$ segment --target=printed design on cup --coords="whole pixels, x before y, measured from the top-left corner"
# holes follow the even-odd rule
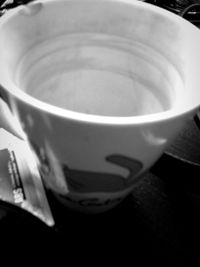
[[[125,189],[133,183],[135,182],[135,178],[142,168],[143,164],[139,161],[135,159],[125,156],[117,154],[109,155],[104,159],[112,164],[115,164],[123,168],[126,168],[129,172],[128,176],[124,177],[120,175],[108,173],[91,171],[80,170],[72,169],[65,164],[62,165],[63,167],[64,174],[67,180],[67,182],[70,192],[88,193],[93,192],[116,192]]]
[[[52,154],[47,148],[48,152],[43,149],[32,143],[34,149],[39,158],[40,164],[39,163],[41,175],[46,182],[47,187],[53,187],[55,191],[60,194],[66,194],[75,192],[78,193],[108,193],[117,192],[125,189],[133,184],[138,180],[136,178],[143,167],[142,161],[118,154],[109,155],[105,157],[105,161],[118,166],[124,168],[129,172],[126,177],[118,174],[102,172],[98,171],[89,171],[70,168],[66,163],[60,163],[52,160]],[[59,168],[59,173],[55,170]],[[59,164],[60,166],[54,166]]]

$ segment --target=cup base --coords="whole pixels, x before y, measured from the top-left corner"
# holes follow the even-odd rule
[[[81,197],[76,195],[70,194],[65,196],[57,193],[50,190],[50,193],[53,197],[56,200],[63,206],[73,211],[86,214],[94,214],[103,213],[108,211],[114,208],[120,204],[126,197],[128,195],[132,192],[132,189],[129,189],[127,193],[127,189],[125,192],[118,192],[111,196],[110,194],[105,194],[101,193],[95,194],[95,197],[89,196],[91,197]]]

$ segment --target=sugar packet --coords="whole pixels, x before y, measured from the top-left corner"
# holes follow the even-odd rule
[[[39,170],[33,154],[27,142],[19,140],[12,135],[1,129],[0,130],[0,199],[18,206],[32,214],[37,217],[49,226],[53,226],[55,224],[45,191]]]

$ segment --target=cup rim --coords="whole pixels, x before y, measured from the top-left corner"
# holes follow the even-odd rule
[[[73,111],[55,106],[42,101],[35,98],[22,91],[14,85],[10,85],[9,89],[4,89],[7,91],[14,97],[25,104],[33,107],[38,110],[58,117],[76,121],[80,121],[88,123],[98,124],[113,125],[140,125],[159,122],[174,119],[181,116],[185,116],[186,114],[195,112],[199,107],[199,105],[197,105],[192,108],[187,108],[180,110],[180,108],[173,107],[168,110],[155,113],[142,115],[132,116],[106,116],[91,114],[84,113]],[[17,93],[13,93],[14,90]]]
[[[20,101],[37,109],[55,116],[66,118],[73,120],[91,123],[101,124],[118,125],[139,125],[153,123],[173,119],[177,117],[183,116],[189,113],[195,112],[200,105],[200,101],[191,107],[191,106],[182,109],[174,107],[173,106],[168,110],[156,113],[142,115],[132,116],[106,116],[82,113],[58,107],[47,103],[37,99],[31,96],[25,92],[19,89],[13,82],[9,81],[10,82],[0,83],[0,84],[7,92]],[[133,6],[137,6],[142,7],[158,14],[164,15],[180,24],[181,23],[189,25],[189,22],[182,18],[176,15],[169,11],[154,5],[142,1],[122,0],[103,0],[106,2],[116,2],[120,3],[129,4]],[[22,5],[6,12],[1,19],[0,28],[11,18],[16,15],[17,16],[19,11],[27,7]],[[29,5],[34,5],[38,3],[42,3],[46,4],[72,1],[72,0],[37,0],[28,4]],[[190,27],[198,31],[200,31],[190,22]],[[83,0],[88,2],[92,1],[93,2],[98,1],[96,0]],[[82,0],[74,0],[82,2]]]

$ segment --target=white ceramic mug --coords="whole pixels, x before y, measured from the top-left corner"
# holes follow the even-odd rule
[[[190,23],[174,14],[146,3],[128,0],[49,0],[34,2],[7,12],[0,20],[0,93],[4,103],[1,107],[5,114],[8,107],[23,129],[23,133],[36,153],[45,185],[62,203],[73,209],[86,212],[100,212],[112,208],[132,192],[133,188],[143,175],[157,160],[183,127],[188,117],[194,114],[200,103],[200,55],[199,51],[200,31]],[[10,130],[16,127],[13,119],[1,114],[1,126]]]

